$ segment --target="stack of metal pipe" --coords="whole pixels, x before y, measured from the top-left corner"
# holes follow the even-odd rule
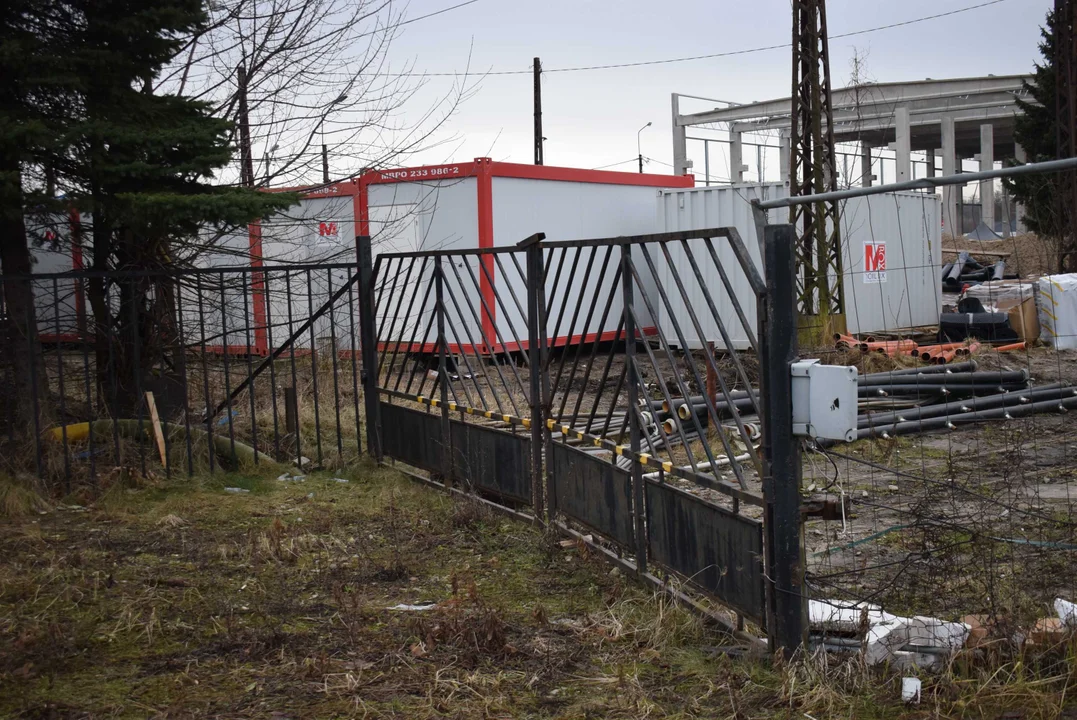
[[[1034,385],[1027,370],[1003,371],[980,371],[974,359],[948,365],[919,367],[861,375],[858,379],[858,438],[887,437],[940,429],[951,429],[961,424],[1077,409],[1077,389],[1066,383]],[[685,398],[673,398],[671,402],[645,400],[647,417],[663,424],[666,432],[671,433],[695,414],[704,425],[709,416],[704,396]],[[758,390],[754,388],[715,397],[715,407],[720,417],[732,417],[734,409],[745,422],[756,423]]]

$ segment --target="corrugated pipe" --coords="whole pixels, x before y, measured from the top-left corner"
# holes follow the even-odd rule
[[[878,426],[934,417],[963,414],[968,412],[995,408],[1015,404],[1026,404],[1031,402],[1058,398],[1077,397],[1077,389],[1060,383],[1048,385],[1007,394],[964,399],[942,404],[923,406],[906,410],[862,415],[858,419],[858,424],[862,427]]]
[[[876,437],[886,438],[906,434],[924,432],[937,429],[951,429],[959,425],[995,419],[1010,419],[1040,413],[1055,411],[1063,411],[1077,408],[1077,396],[1022,404],[1018,402],[1001,407],[944,417],[937,417],[858,429],[857,439]],[[1015,401],[1020,396],[1014,394]]]

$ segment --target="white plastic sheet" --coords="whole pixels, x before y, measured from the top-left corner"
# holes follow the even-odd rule
[[[1043,276],[1039,281],[1039,317],[1043,339],[1057,349],[1077,349],[1077,274]]]

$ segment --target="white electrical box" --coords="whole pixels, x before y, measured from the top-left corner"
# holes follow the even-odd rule
[[[806,436],[816,439],[842,440],[849,442],[856,440],[857,432],[858,371],[855,367],[823,365],[816,359],[795,362],[791,367],[792,383],[793,431],[796,435]]]

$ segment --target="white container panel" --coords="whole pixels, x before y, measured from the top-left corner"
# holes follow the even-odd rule
[[[547,241],[584,239],[647,234],[655,231],[654,203],[655,187],[494,177],[493,182],[494,246],[500,247],[512,246],[538,232],[544,233]],[[620,256],[620,249],[613,249],[602,272],[607,250],[601,247],[595,254],[590,272],[585,272],[592,250],[581,251],[573,283],[568,283],[575,251],[568,251],[557,289],[552,286],[558,263],[551,265],[546,293],[553,301],[547,322],[547,334],[553,344],[577,342],[599,332],[609,335],[616,331],[623,307],[621,291],[614,292],[613,304],[602,328],[596,327],[611,290]],[[498,307],[499,324],[512,326],[521,341],[526,340],[526,322],[507,289],[511,287],[525,311],[526,299],[524,280],[508,258],[503,258],[507,279],[498,273],[497,286],[506,307]],[[654,281],[637,249],[635,257],[641,281],[651,295]],[[637,307],[640,325],[645,329],[656,324],[642,302]],[[597,296],[597,309],[584,333],[587,312]]]
[[[890,331],[937,324],[941,305],[938,271],[941,266],[940,200],[937,196],[914,193],[890,193],[847,199],[841,211],[846,319],[850,333]],[[789,196],[785,184],[726,186],[660,191],[656,222],[663,232],[735,226],[740,234],[751,257],[762,275],[759,240],[750,203],[754,199],[775,199]],[[748,336],[735,313],[729,295],[703,244],[697,240],[692,250],[734,349],[749,348]],[[725,346],[683,250],[670,246],[675,272],[691,280],[685,286],[707,340],[714,340],[719,347]],[[756,329],[757,317],[753,293],[727,241],[715,239],[715,250],[752,329]],[[676,289],[671,270],[666,268],[665,285],[673,314],[679,319],[689,347],[702,346],[686,318],[685,307]],[[672,342],[675,335],[669,309],[660,313],[662,328]],[[788,208],[770,210],[770,223],[787,222]],[[885,272],[867,264],[878,261],[880,250],[885,257]]]
[[[938,324],[941,308],[941,208],[938,196],[915,193],[886,193],[850,199],[842,206],[840,215],[843,243],[843,263],[847,327],[853,333],[883,332]],[[886,271],[874,270],[869,264],[881,249],[884,253]]]
[[[56,279],[35,280],[33,285],[35,316],[39,334],[45,339],[69,339],[78,332],[79,326],[76,295],[77,285],[74,280]],[[28,244],[30,249],[33,275],[71,272],[73,268],[70,219],[66,214],[46,217],[26,217],[25,222]]]
[[[368,215],[375,261],[381,253],[473,249],[478,248],[478,216],[477,181],[474,177],[437,181],[372,184],[368,186]],[[379,271],[379,286],[384,302],[390,303],[379,337],[384,341],[422,344],[431,347],[436,340],[436,327],[431,321],[435,300],[434,289],[427,292],[433,277],[433,261],[394,260],[382,259]],[[482,281],[477,258],[465,257],[443,265],[445,275],[444,300],[450,320],[446,327],[451,350],[483,342],[480,326],[482,310],[477,287]],[[469,311],[468,300],[477,312]],[[383,314],[376,321],[383,323]]]

